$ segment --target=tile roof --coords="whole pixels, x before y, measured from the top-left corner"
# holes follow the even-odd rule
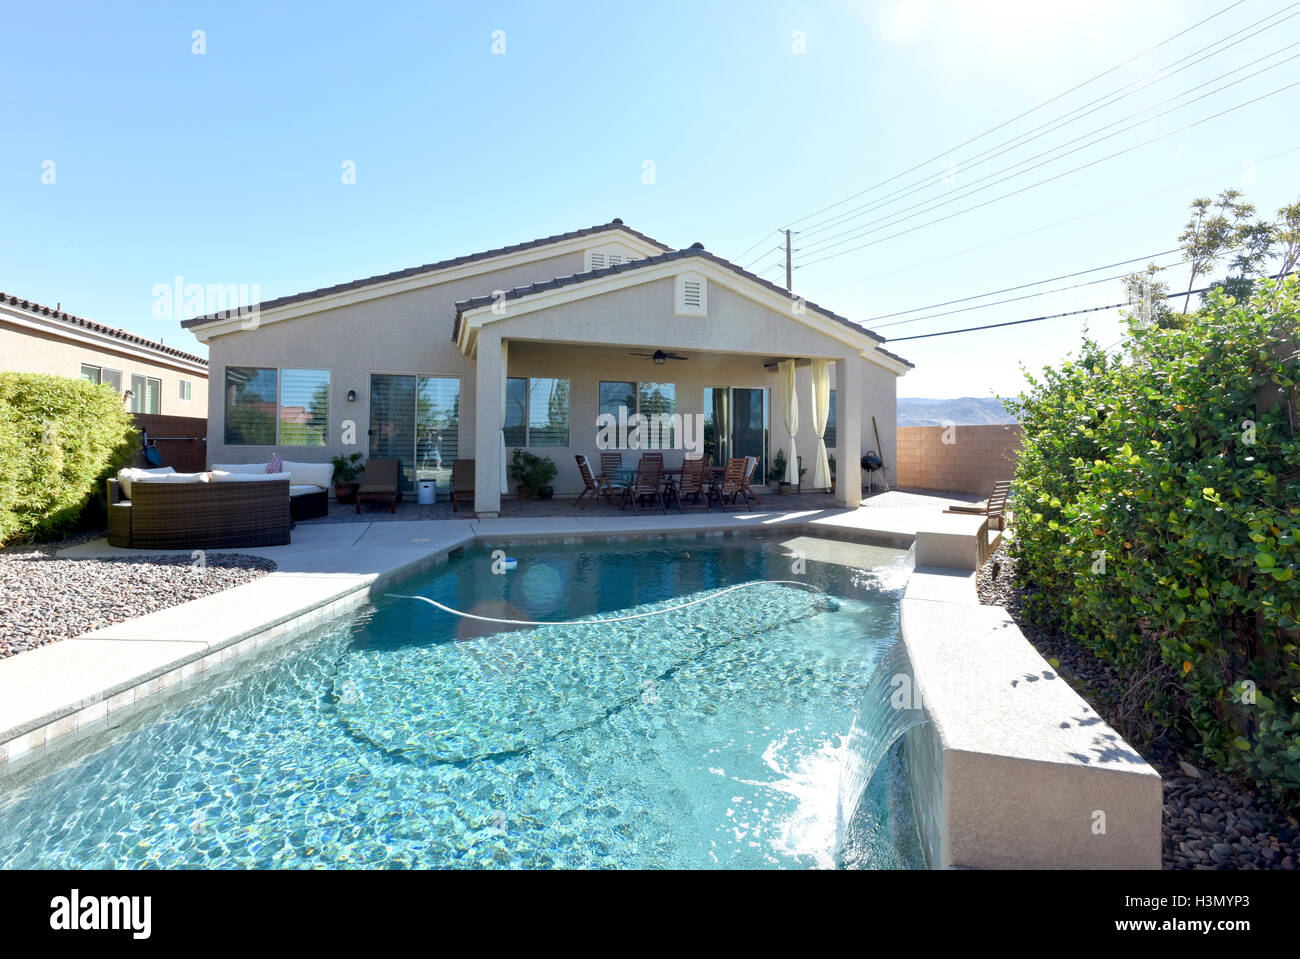
[[[706,250],[698,243],[690,247],[579,274],[556,278],[505,291],[502,295],[507,300],[518,299],[541,292],[560,288],[615,274],[633,271],[662,263],[694,257],[706,259],[791,300],[799,299],[789,291]],[[832,311],[805,300],[803,306],[882,343],[886,341],[884,337]],[[497,301],[497,296],[487,295],[456,302],[456,314],[452,335],[452,341],[458,340],[462,314],[470,310],[489,305]],[[877,346],[880,352],[910,367],[915,365],[900,357]]]
[[[256,309],[268,309],[403,278],[432,272],[477,261],[510,254],[567,240],[609,231],[620,230],[665,250],[670,249],[666,245],[625,225],[621,219],[616,218],[607,223],[499,248],[479,252],[393,272],[355,280],[350,282],[277,298],[257,304]],[[225,311],[182,321],[182,327],[190,327],[251,312],[255,308],[251,306],[232,311]]]
[[[137,335],[124,330],[95,322],[9,294],[0,292],[0,304],[14,306],[31,313],[52,318],[71,325],[78,326],[135,345],[142,346],[160,353],[205,366],[209,362],[204,358]]]

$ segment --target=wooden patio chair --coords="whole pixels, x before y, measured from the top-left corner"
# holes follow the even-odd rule
[[[683,500],[690,497],[693,501],[693,505],[703,505],[708,511],[710,507],[706,493],[706,483],[705,462],[703,456],[698,458],[684,458],[679,482],[677,486],[676,502],[680,514]]]
[[[474,497],[475,488],[475,459],[458,459],[453,462],[451,482],[452,488],[450,496],[453,512],[457,512],[461,500],[466,498],[472,501]]]
[[[750,495],[745,492],[746,475],[751,470],[747,457],[728,459],[725,471],[718,489],[720,505],[725,513],[729,496],[733,505],[737,495],[743,496],[746,504],[751,511],[753,507],[750,503]]]
[[[657,498],[661,506],[661,511],[666,513],[666,504],[661,486],[662,478],[662,458],[642,457],[634,480],[625,487],[622,499],[624,504],[631,503],[634,514],[637,510],[637,500],[644,497],[651,506]]]
[[[983,504],[950,504],[944,513],[984,515],[989,518],[989,528],[1001,531],[1005,529],[1005,509],[1011,483],[1010,481],[998,481],[994,483],[988,499]]]
[[[623,484],[614,482],[603,473],[599,475],[593,474],[588,458],[583,454],[575,454],[575,459],[582,479],[584,483],[584,489],[574,501],[573,506],[581,505],[584,510],[590,502],[583,502],[588,493],[592,494],[593,499],[600,495],[604,495],[607,501],[613,493],[622,494]]]
[[[401,496],[400,489],[401,470],[399,460],[394,458],[367,459],[364,469],[363,483],[358,489],[356,497],[356,512],[360,514],[362,502],[370,500],[388,501],[391,513],[395,513],[395,506]]]
[[[758,464],[758,456],[746,456],[747,465],[743,483],[743,491],[747,500],[752,500],[753,504],[758,505],[760,504],[759,498],[753,490],[752,485],[752,480]]]
[[[607,481],[608,485],[604,493],[607,504],[613,502],[612,494],[616,491],[620,493],[625,483],[621,452],[602,452],[600,456],[601,470],[599,477]]]

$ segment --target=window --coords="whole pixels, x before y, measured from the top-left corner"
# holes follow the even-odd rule
[[[330,371],[321,370],[227,367],[225,382],[225,442],[230,445],[253,445],[322,446],[326,444],[329,402]]]
[[[504,424],[505,444],[510,447],[569,447],[570,383],[569,379],[549,378],[520,378],[512,377],[507,379],[507,391]]]
[[[239,367],[227,367],[225,381],[225,443],[231,445],[276,445],[276,428],[278,372],[274,369]]]
[[[179,400],[188,401],[192,400],[192,382],[183,379],[179,381]]]
[[[322,446],[326,444],[329,404],[330,374],[328,370],[283,369],[280,374],[279,423],[279,444],[290,446]]]
[[[832,389],[830,393],[830,401],[827,421],[823,437],[825,445],[829,453],[833,455],[835,449],[837,445],[836,420],[836,391]]]
[[[369,456],[373,457],[395,457],[401,462],[404,488],[409,488],[416,480],[432,480],[439,490],[450,490],[452,467],[459,454],[460,378],[396,374],[371,374]]]
[[[676,385],[672,383],[640,383],[617,381],[601,381],[599,385],[599,414],[610,414],[618,421],[621,408],[626,410],[626,418],[637,412],[645,417],[649,427],[652,417],[658,414],[670,415],[676,412]],[[674,427],[664,424],[658,435],[659,447],[675,448],[677,439]]]
[[[129,411],[135,413],[156,414],[160,412],[160,405],[161,383],[159,379],[137,375],[131,375],[131,392]]]
[[[121,395],[122,374],[121,370],[116,370],[81,364],[81,378],[96,384],[111,386],[117,394]]]

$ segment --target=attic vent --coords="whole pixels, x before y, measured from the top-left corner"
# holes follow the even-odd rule
[[[599,270],[625,263],[632,261],[635,257],[629,255],[617,253],[592,251],[588,250],[587,255],[587,271]]]
[[[706,279],[698,273],[687,273],[677,276],[675,286],[675,314],[687,316],[708,316]]]

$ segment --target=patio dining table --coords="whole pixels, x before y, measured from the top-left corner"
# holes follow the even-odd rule
[[[706,498],[711,502],[716,498],[720,498],[717,493],[717,488],[725,471],[725,466],[707,465],[705,469],[706,477]],[[678,479],[682,471],[682,466],[661,469],[664,498],[676,500]],[[614,474],[626,485],[634,483],[637,472],[637,467],[625,467],[618,470]]]

